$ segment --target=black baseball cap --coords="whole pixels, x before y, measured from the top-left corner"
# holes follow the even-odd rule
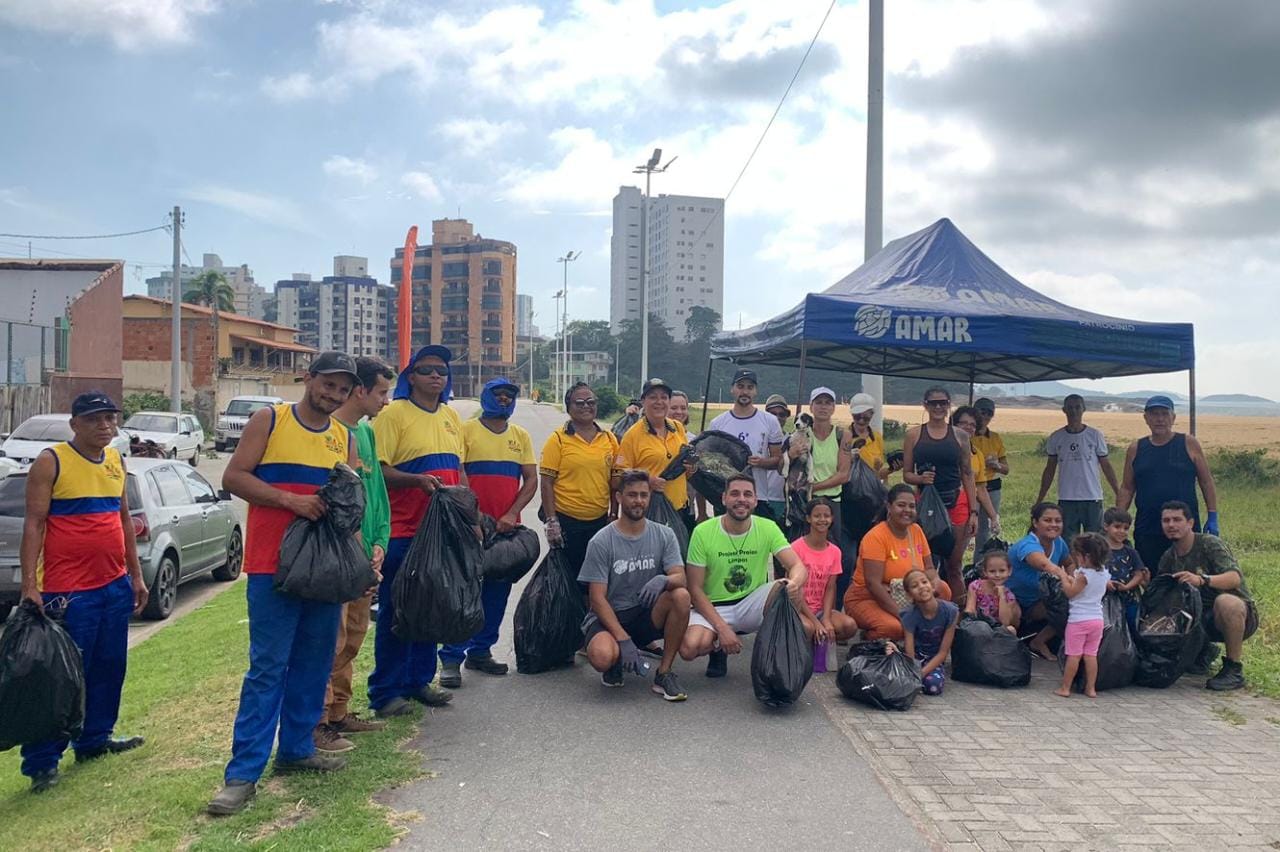
[[[651,378],[644,383],[641,394],[641,399],[647,397],[651,391],[658,390],[665,390],[669,397],[673,392],[671,386],[663,380],[659,378]]]
[[[90,391],[77,396],[71,405],[71,417],[78,417],[103,412],[121,412],[120,408],[104,393],[100,391]]]
[[[996,408],[994,401],[991,399],[983,396],[975,401],[974,406],[978,411],[990,413],[994,413]]]
[[[758,385],[758,379],[755,371],[747,369],[738,369],[734,374],[731,384],[735,384],[744,380],[749,381],[754,385]]]
[[[345,373],[351,376],[354,380],[358,381],[358,377],[356,365],[354,358],[348,354],[343,352],[330,350],[319,354],[313,361],[309,369],[310,375],[322,375],[340,373]]]

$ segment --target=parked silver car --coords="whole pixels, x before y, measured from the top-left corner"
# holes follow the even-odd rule
[[[168,412],[141,411],[134,413],[120,428],[131,438],[154,442],[167,457],[187,460],[193,467],[198,465],[204,442],[204,432],[195,416],[188,414],[175,414]]]
[[[215,489],[200,473],[186,464],[165,459],[132,458],[127,462],[128,476],[126,487],[143,575],[151,594],[142,618],[157,620],[167,618],[174,608],[179,583],[211,573],[216,580],[233,581],[240,575],[243,559],[243,535],[240,521],[229,494]],[[18,603],[21,586],[18,550],[22,534],[27,473],[23,471],[0,480],[0,610]]]
[[[0,443],[0,455],[10,459],[24,466],[29,466],[41,452],[57,443],[72,440],[73,434],[70,424],[70,414],[43,414],[29,417]],[[130,440],[127,435],[118,433],[110,444],[126,457],[130,455]]]

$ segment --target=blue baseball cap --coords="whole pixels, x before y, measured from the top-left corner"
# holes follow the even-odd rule
[[[1149,397],[1144,406],[1144,412],[1156,408],[1165,408],[1172,412],[1176,409],[1170,396],[1159,394]]]
[[[90,391],[77,396],[71,405],[71,417],[78,417],[103,412],[113,412],[118,413],[122,410],[104,393],[100,391]]]

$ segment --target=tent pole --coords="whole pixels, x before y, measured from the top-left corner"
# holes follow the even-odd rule
[[[1195,376],[1195,369],[1193,366],[1189,371],[1189,391],[1190,421],[1190,435],[1196,436],[1197,418],[1196,387]]]
[[[798,386],[796,416],[798,418],[801,412],[802,401],[804,397],[804,387],[805,371],[807,351],[807,339],[802,338],[801,343],[800,359],[798,381]]]
[[[702,425],[699,430],[700,432],[706,429],[710,386],[714,358],[709,358],[702,403]]]

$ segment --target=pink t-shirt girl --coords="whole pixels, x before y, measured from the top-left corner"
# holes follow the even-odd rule
[[[805,601],[816,616],[822,616],[826,586],[830,577],[841,574],[841,551],[835,544],[828,543],[824,549],[818,550],[812,549],[802,536],[791,543],[791,547],[807,569],[808,576],[804,589]]]

